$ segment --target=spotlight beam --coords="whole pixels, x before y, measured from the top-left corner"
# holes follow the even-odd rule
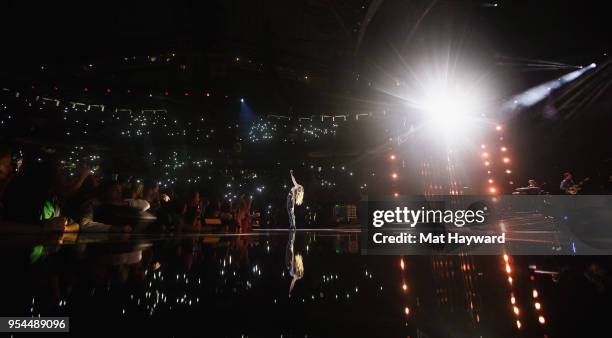
[[[503,112],[507,112],[526,107],[530,107],[540,102],[546,98],[555,90],[575,80],[590,70],[595,69],[597,64],[593,63],[588,66],[571,72],[555,80],[547,82],[531,88],[513,97],[503,105],[502,110]]]

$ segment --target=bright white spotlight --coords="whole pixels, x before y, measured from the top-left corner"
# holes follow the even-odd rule
[[[435,128],[448,134],[459,131],[465,131],[469,126],[470,121],[476,112],[478,100],[470,93],[461,92],[458,90],[449,90],[443,89],[441,90],[431,90],[426,96],[421,105],[421,109],[425,112],[427,121]]]
[[[244,98],[241,98],[240,101],[242,103],[244,103]]]

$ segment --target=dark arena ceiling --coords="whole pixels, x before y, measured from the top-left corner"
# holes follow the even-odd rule
[[[406,66],[433,48],[449,48],[459,57],[470,57],[477,66],[510,75],[497,94],[499,99],[539,81],[554,78],[560,71],[521,72],[512,67],[494,67],[490,66],[521,58],[548,60],[573,65],[602,61],[609,43],[609,27],[606,20],[596,18],[605,14],[601,2],[576,2],[540,1],[537,7],[530,1],[337,1],[309,0],[301,1],[176,1],[160,4],[147,3],[33,2],[9,1],[2,13],[2,78],[20,86],[36,85],[41,91],[58,87],[58,92],[85,100],[98,99],[126,104],[145,99],[152,93],[157,100],[145,101],[153,105],[179,104],[186,110],[199,110],[201,103],[214,102],[209,98],[247,97],[255,111],[265,113],[311,114],[338,111],[384,109],[397,103],[386,88],[405,83]],[[107,95],[107,88],[127,95]]]

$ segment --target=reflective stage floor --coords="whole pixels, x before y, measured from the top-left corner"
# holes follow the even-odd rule
[[[0,243],[3,283],[0,307],[0,316],[69,316],[72,336],[138,333],[158,336],[289,337],[330,337],[349,336],[382,337],[500,337],[523,336],[534,337],[583,336],[587,330],[608,329],[612,261],[608,257],[536,256],[364,256],[360,255],[359,229],[297,231],[294,252],[303,256],[304,277],[296,282],[292,295],[288,297],[290,280],[285,260],[288,232],[284,230],[260,230],[245,234],[221,233],[190,235],[82,234],[78,236],[22,235],[3,236]]]

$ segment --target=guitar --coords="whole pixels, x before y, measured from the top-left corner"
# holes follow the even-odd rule
[[[590,177],[586,177],[578,183],[571,186],[567,189],[566,188],[566,193],[570,194],[571,195],[576,195],[581,190],[583,185],[590,180]]]

